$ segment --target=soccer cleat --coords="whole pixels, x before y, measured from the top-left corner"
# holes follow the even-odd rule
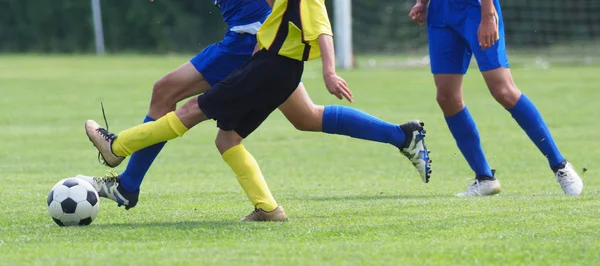
[[[246,222],[263,222],[267,221],[280,222],[287,221],[287,217],[285,212],[282,206],[278,206],[276,209],[270,212],[267,212],[261,209],[257,208],[250,214],[241,220],[241,221]]]
[[[415,167],[419,173],[423,182],[428,183],[431,175],[431,160],[429,156],[430,151],[427,148],[424,140],[426,131],[423,127],[424,123],[417,120],[411,120],[404,124],[400,125],[400,127],[406,134],[406,139],[404,147],[400,149],[401,153],[408,158]]]
[[[88,120],[85,125],[86,133],[89,139],[99,151],[99,159],[101,163],[112,168],[117,167],[126,158],[115,155],[112,150],[112,144],[117,135],[109,132],[105,129],[101,127],[98,123],[92,120]]]
[[[583,189],[583,184],[582,180],[577,173],[572,165],[568,162],[566,162],[565,166],[557,171],[555,172],[557,182],[559,182],[565,194],[573,196],[576,196],[580,195]]]
[[[488,196],[497,194],[501,192],[501,187],[500,183],[497,179],[489,180],[480,180],[476,178],[474,183],[470,185],[468,189],[464,192],[454,195],[459,197],[476,196]],[[492,170],[492,175],[495,176],[495,170]]]
[[[136,206],[138,201],[139,195],[139,190],[133,193],[126,192],[120,185],[120,178],[115,172],[111,172],[105,176],[99,177],[94,177],[82,175],[78,175],[75,177],[85,180],[91,184],[95,189],[100,197],[110,199],[116,202],[119,207],[124,206],[128,210]]]

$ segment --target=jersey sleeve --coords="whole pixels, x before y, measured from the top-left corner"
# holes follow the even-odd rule
[[[300,18],[301,16],[302,29],[304,33],[304,41],[312,41],[318,39],[319,35],[324,34],[333,36],[333,35],[326,7],[325,8],[324,0],[302,0],[301,3]]]

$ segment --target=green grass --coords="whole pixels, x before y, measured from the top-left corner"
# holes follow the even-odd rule
[[[600,67],[552,67],[548,69],[513,69],[517,84],[536,102],[562,151],[578,169],[587,168],[584,194],[577,198],[565,197],[542,156],[507,113],[490,96],[475,68],[465,78],[465,99],[479,126],[484,149],[504,188],[499,196],[480,198],[456,198],[451,195],[466,189],[472,174],[453,141],[435,101],[435,90],[428,68],[394,70],[376,69],[342,72],[356,95],[354,106],[387,120],[399,123],[414,118],[425,120],[428,132],[428,144],[432,151],[434,173],[430,184],[423,184],[409,162],[401,157],[393,147],[339,136],[298,132],[277,111],[244,143],[257,159],[278,202],[283,205],[291,218],[287,223],[241,223],[236,221],[253,210],[235,178],[214,147],[215,122],[200,124],[183,138],[168,144],[150,172],[142,188],[141,200],[137,208],[127,211],[106,200],[102,201],[99,217],[88,227],[60,228],[53,223],[46,210],[46,195],[57,180],[80,173],[100,175],[106,171],[96,160],[96,153],[84,134],[83,122],[90,118],[101,120],[100,101],[104,102],[111,129],[117,131],[140,123],[146,113],[152,82],[185,61],[188,57],[116,57],[2,56],[0,62],[0,265],[149,265],[153,264],[232,265],[594,265],[600,264],[600,233],[598,229],[600,182],[597,178],[600,162],[598,112]],[[307,67],[304,80],[314,101],[321,104],[341,104],[324,89],[317,64]]]

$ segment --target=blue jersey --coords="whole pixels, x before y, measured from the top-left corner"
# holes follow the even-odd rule
[[[190,60],[191,64],[195,67],[198,72],[202,74],[206,81],[212,86],[224,79],[232,72],[246,62],[251,56],[257,43],[256,36],[258,30],[269,15],[272,10],[265,0],[211,0],[213,4],[219,8],[223,17],[223,21],[228,24],[228,30],[225,34],[224,39],[218,43],[210,45]]]
[[[215,5],[220,9],[225,23],[227,23],[230,29],[237,26],[242,26],[252,24],[257,22],[262,23],[270,13],[271,9],[265,0],[212,0]]]

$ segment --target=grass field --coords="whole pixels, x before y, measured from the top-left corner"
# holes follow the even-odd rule
[[[465,190],[473,176],[451,137],[435,101],[435,91],[428,68],[394,70],[376,69],[341,72],[354,90],[354,106],[397,124],[416,117],[426,122],[428,146],[432,151],[434,172],[430,184],[422,183],[416,171],[393,147],[339,136],[298,132],[277,111],[245,144],[257,159],[278,202],[284,206],[291,220],[285,223],[241,223],[237,220],[253,210],[235,178],[214,147],[215,122],[207,122],[190,131],[184,138],[169,143],[146,178],[138,207],[127,211],[106,200],[102,201],[99,217],[88,227],[60,228],[51,221],[46,208],[46,195],[57,180],[80,173],[100,176],[107,169],[97,163],[96,153],[84,134],[83,123],[88,118],[101,120],[100,101],[104,102],[111,130],[118,131],[140,123],[146,113],[151,88],[155,80],[185,61],[188,57],[64,57],[2,56],[0,60],[0,151],[0,265],[162,265],[167,264],[224,265],[600,265],[600,233],[598,229],[600,210],[600,148],[599,103],[600,66],[513,69],[517,83],[538,105],[563,153],[578,169],[587,168],[584,193],[578,199],[564,196],[545,160],[512,119],[489,95],[475,68],[465,79],[465,99],[479,126],[484,148],[503,185],[503,192],[499,196],[479,198],[457,198],[452,195]],[[326,92],[315,64],[307,68],[304,80],[315,102],[323,104],[343,104]]]

